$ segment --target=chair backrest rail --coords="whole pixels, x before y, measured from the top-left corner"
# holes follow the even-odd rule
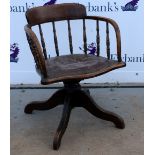
[[[39,26],[39,30],[41,39],[42,49],[43,47],[43,52],[45,59],[47,59],[47,55],[45,43],[42,30],[40,23],[38,26]]]
[[[52,21],[53,31],[54,37],[54,41],[55,45],[56,55],[59,56],[59,52],[58,43],[57,36],[56,32],[55,23],[56,22]]]
[[[110,59],[110,44],[109,31],[109,25],[107,21],[106,24],[106,44],[107,54],[107,58]]]
[[[67,20],[68,28],[68,35],[69,41],[70,53],[73,54],[73,50],[72,37],[71,31],[70,20]]]
[[[99,20],[96,20],[96,29],[97,35],[96,36],[97,50],[97,56],[101,55],[100,54],[100,39],[99,26]]]
[[[86,30],[86,26],[85,19],[83,19],[83,35],[84,49],[84,53],[87,54],[87,39]]]

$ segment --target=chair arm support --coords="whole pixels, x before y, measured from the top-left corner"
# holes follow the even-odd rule
[[[33,54],[37,69],[41,74],[41,76],[46,77],[47,77],[47,73],[46,68],[45,61],[41,47],[37,37],[33,31],[32,30],[30,26],[31,25],[26,24],[28,25],[25,25],[24,29],[26,33],[27,38],[32,54]]]
[[[104,17],[96,16],[86,16],[85,19],[90,19],[104,21],[110,23],[113,27],[115,31],[116,36],[117,48],[117,56],[118,62],[121,62],[122,61],[121,56],[121,39],[120,30],[118,24],[112,19]]]

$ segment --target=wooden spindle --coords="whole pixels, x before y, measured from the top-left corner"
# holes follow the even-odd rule
[[[68,33],[69,41],[70,53],[73,54],[73,50],[72,39],[71,28],[70,24],[70,20],[67,20],[68,26]]]
[[[41,39],[42,49],[43,47],[43,53],[46,60],[47,58],[47,54],[46,50],[45,43],[42,30],[40,23],[38,26],[39,26],[39,30]]]
[[[83,35],[84,49],[84,53],[87,54],[87,41],[86,32],[86,28],[85,19],[83,19]]]
[[[110,44],[109,31],[109,25],[107,21],[106,24],[106,40],[107,54],[107,58],[110,59]]]
[[[54,20],[52,23],[53,27],[54,38],[55,48],[57,57],[58,56],[59,56],[58,42],[57,37],[55,25],[55,24]]]
[[[101,55],[100,54],[100,40],[99,27],[99,20],[97,20],[96,23],[96,29],[97,35],[96,36],[97,50],[97,56]]]

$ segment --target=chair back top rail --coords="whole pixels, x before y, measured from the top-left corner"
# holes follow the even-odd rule
[[[26,13],[26,17],[28,22],[31,26],[37,25],[43,23],[54,21],[65,20],[69,19],[73,19],[84,18],[86,15],[86,10],[84,6],[80,4],[74,3],[64,3],[62,4],[50,5],[46,6],[42,6],[29,9]]]

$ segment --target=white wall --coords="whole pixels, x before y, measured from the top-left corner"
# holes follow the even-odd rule
[[[144,38],[143,29],[144,29],[143,22],[143,0],[139,0],[138,5],[137,3],[138,9],[135,11],[122,11],[121,6],[126,6],[124,5],[132,0],[83,0],[57,0],[56,3],[75,2],[83,4],[87,7],[87,15],[97,15],[102,16],[109,17],[113,19],[117,22],[119,26],[121,31],[122,43],[122,54],[123,60],[127,62],[127,67],[113,71],[102,76],[84,81],[85,82],[101,83],[106,82],[143,82],[144,78],[143,74],[144,70],[143,63],[144,65],[144,49],[143,42]],[[40,78],[37,74],[34,67],[34,61],[29,48],[26,38],[24,30],[24,25],[27,23],[25,17],[25,12],[28,7],[41,6],[49,0],[10,0],[10,11],[11,23],[10,28],[11,32],[10,36],[11,40],[10,44],[18,43],[19,53],[17,56],[18,62],[10,62],[11,74],[10,81],[11,79],[11,84],[18,84],[22,83],[27,84],[35,84],[40,82]],[[63,50],[62,54],[67,54],[68,44],[67,39],[65,40],[64,32],[68,30],[63,30],[63,34],[62,31],[62,25],[66,26],[65,23],[57,24],[58,28],[56,29],[61,30],[61,32],[57,34],[60,39],[60,50]],[[79,29],[77,34],[77,29],[73,29],[73,37],[76,37],[77,41],[73,44],[75,44],[75,50],[79,52],[79,46],[82,46],[82,30],[81,32],[80,27],[81,21],[73,23],[71,25],[79,25]],[[95,38],[96,32],[95,27],[95,23],[91,22],[86,22],[89,27],[88,32],[90,31],[91,38],[87,43],[95,42]],[[110,37],[111,39],[111,53],[114,54],[116,53],[115,46],[116,48],[114,33],[112,27],[110,27],[111,33]],[[45,32],[48,43],[52,40],[52,29],[48,24],[43,27],[44,32],[45,30],[49,30]],[[53,51],[54,49],[51,42],[47,48],[49,51]],[[102,37],[101,42],[104,42],[105,36],[104,37],[105,31],[101,30]],[[104,55],[105,50],[105,46],[102,46],[101,49]],[[100,22],[100,26],[104,27],[106,25]],[[112,56],[115,57],[115,55]]]

